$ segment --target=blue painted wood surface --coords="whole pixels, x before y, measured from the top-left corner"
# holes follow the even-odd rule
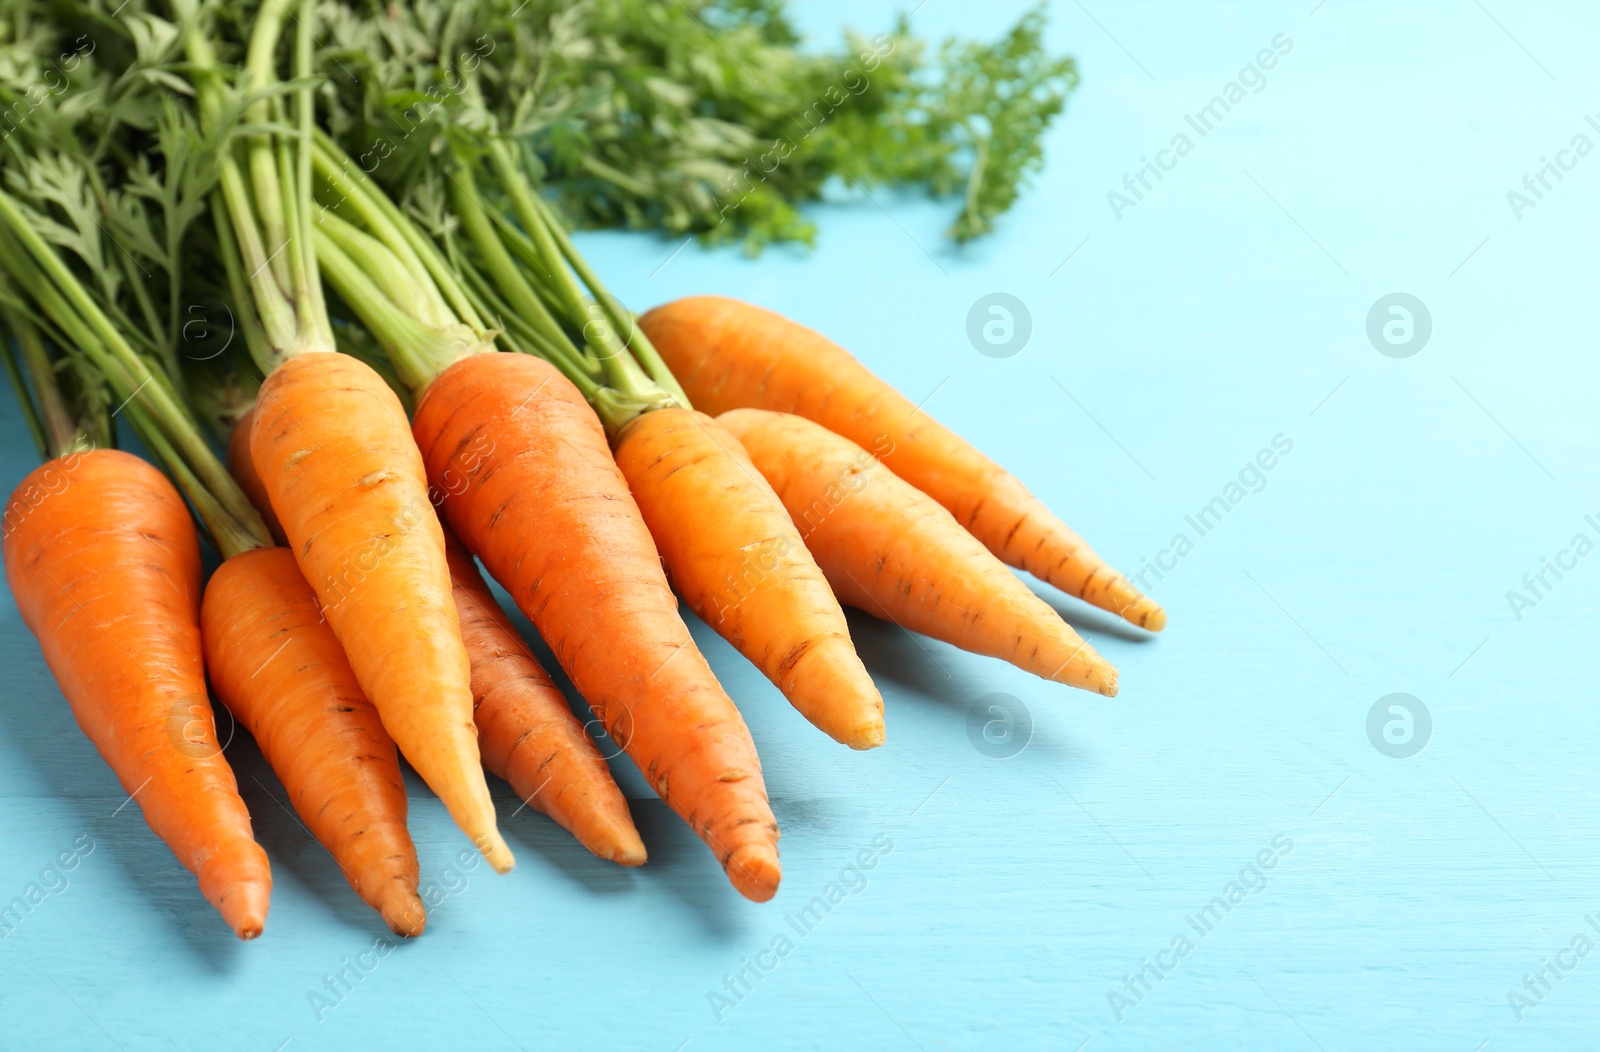
[[[939,238],[949,207],[880,191],[819,207],[816,251],[774,250],[757,263],[642,236],[587,235],[582,247],[632,305],[714,290],[758,301],[821,329],[1021,477],[1120,567],[1171,566],[1146,582],[1171,613],[1171,628],[1152,640],[1041,588],[1123,672],[1120,698],[1093,698],[857,616],[857,643],[887,696],[889,744],[853,754],[815,733],[750,666],[698,622],[694,633],[752,725],[783,834],[784,888],[764,907],[739,900],[698,841],[617,761],[652,859],[639,873],[593,861],[545,818],[525,810],[503,822],[520,864],[503,879],[474,864],[437,801],[412,780],[413,833],[439,902],[424,938],[397,948],[282,804],[284,792],[243,735],[228,748],[277,880],[266,935],[237,945],[80,736],[9,597],[0,601],[0,902],[48,890],[0,938],[0,1047],[23,1049],[704,1049],[1535,1048],[1592,1046],[1600,1011],[1596,876],[1595,612],[1600,556],[1562,555],[1578,533],[1600,541],[1593,307],[1600,157],[1560,153],[1580,135],[1599,145],[1598,13],[1586,4],[1053,4],[1052,42],[1079,55],[1086,80],[1050,139],[1047,169],[995,236],[956,252]],[[1032,321],[1026,348],[1004,359],[979,353],[967,336],[969,308],[996,291],[1020,298]],[[1395,291],[1420,299],[1433,326],[1420,354],[1391,358],[1368,339],[1368,311]],[[1369,710],[1393,692],[1417,698],[1432,723],[1423,749],[1396,759],[1369,738]],[[1022,7],[927,0],[913,20],[920,32],[996,34]],[[971,712],[996,693],[1029,724],[1022,751],[974,744]],[[887,26],[891,4],[795,3],[808,32]],[[6,488],[31,466],[23,428],[10,401],[0,417]],[[1200,111],[1237,78],[1244,97],[1216,121]],[[1535,197],[1523,180],[1548,158],[1567,168]],[[1532,592],[1523,580],[1560,556],[1570,567]],[[1203,532],[1188,520],[1221,495],[1228,510]],[[1293,446],[1265,471],[1248,467],[1276,438]],[[1374,731],[1403,740],[1407,726],[1384,705]]]

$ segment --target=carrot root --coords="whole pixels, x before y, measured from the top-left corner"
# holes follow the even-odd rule
[[[100,450],[57,458],[31,473],[14,492],[4,514],[4,563],[11,590],[80,726],[159,837],[197,878],[201,892],[240,938],[255,938],[265,925],[271,885],[267,856],[253,838],[250,818],[218,740],[205,686],[199,618],[200,566],[198,539],[187,506],[169,481],[150,464],[122,451]]]
[[[287,792],[294,811],[340,867],[351,886],[400,935],[419,933],[426,918],[417,895],[419,869],[415,848],[406,827],[407,801],[396,749],[372,703],[362,693],[344,653],[288,549],[275,547],[244,552],[225,561],[212,576],[202,601],[201,622],[207,662],[215,691],[253,736]]]
[[[211,902],[240,939],[248,941],[256,938],[263,933],[269,903],[271,887],[270,881],[256,879],[238,879],[225,884],[226,889]],[[202,882],[207,883],[206,877],[202,876]]]
[[[530,356],[496,352],[463,358],[434,380],[418,407],[413,429],[452,528],[507,590],[545,639],[584,698],[662,798],[706,841],[740,892],[757,898],[778,882],[777,831],[748,729],[684,626],[647,527],[611,453],[602,425],[579,391],[550,365]],[[748,876],[729,870],[735,856],[747,860]]]

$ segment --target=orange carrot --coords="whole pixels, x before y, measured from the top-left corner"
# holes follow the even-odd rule
[[[962,648],[1002,659],[1044,678],[1114,696],[1118,687],[1116,671],[935,501],[895,475],[855,443],[799,416],[746,409],[727,412],[717,420],[744,444],[752,460],[780,496],[837,593],[848,604]]]
[[[643,865],[647,855],[624,798],[592,738],[573,715],[562,692],[527,647],[482,578],[471,556],[449,530],[445,533],[454,594],[464,641],[472,661],[472,687],[483,765],[510,784],[519,797],[560,824],[594,854],[626,866]]]
[[[413,433],[442,496],[442,511],[469,549],[477,554],[535,625],[611,735],[634,759],[654,789],[711,847],[733,885],[748,898],[765,902],[775,894],[781,875],[777,852],[778,829],[768,803],[756,753],[743,719],[721,688],[679,616],[650,534],[612,457],[601,424],[578,390],[551,366],[530,356],[489,352],[461,359],[434,379],[417,407]],[[472,450],[470,464],[459,455]]]
[[[226,453],[226,462],[229,473],[257,511],[274,539],[280,546],[287,543],[283,530],[271,505],[270,498],[251,457],[250,446],[255,409],[253,405],[239,419],[230,433]]]
[[[250,818],[217,739],[204,681],[199,621],[200,567],[198,540],[187,507],[168,480],[149,464],[127,453],[105,450],[59,456],[32,472],[12,495],[4,520],[4,561],[11,590],[78,722],[154,830],[198,879],[201,891],[241,939],[262,933],[272,882],[265,853],[253,839]]]
[[[419,870],[416,852],[405,825],[407,801],[396,750],[373,705],[362,693],[340,645],[321,616],[313,594],[286,547],[254,549],[225,560],[208,582],[200,610],[206,665],[217,694],[254,737],[311,834],[333,855],[354,890],[400,935],[419,935],[425,925],[425,909],[417,891]]]
[[[884,743],[883,701],[850,641],[847,622],[828,584],[771,486],[756,470],[738,441],[707,416],[679,408],[664,408],[640,414],[622,428],[613,441],[617,465],[627,479],[676,589],[691,609],[757,665],[807,719],[840,742],[861,750]]]
[[[677,300],[646,313],[638,323],[698,407],[714,415],[738,408],[756,408],[802,415],[874,451],[893,472],[934,498],[1000,559],[1082,599],[1155,632],[1167,622],[1163,609],[1110,567],[1014,477],[868,371],[845,350],[814,331],[764,309],[724,297],[698,296]]]
[[[313,588],[364,692],[374,703],[391,738],[498,872],[510,870],[514,859],[496,827],[494,810],[479,759],[467,659],[451,594],[442,531],[428,499],[426,477],[399,400],[375,371],[349,355],[316,352],[296,355],[274,369],[262,385],[251,430],[250,455],[304,577]]]

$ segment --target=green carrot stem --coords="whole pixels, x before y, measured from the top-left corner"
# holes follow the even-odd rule
[[[533,201],[545,219],[548,228],[565,259],[609,316],[617,331],[624,334],[624,342],[650,377],[674,395],[686,409],[691,406],[687,396],[654,346],[637,326],[635,317],[604,285],[571,240],[554,208],[545,200],[534,194]]]
[[[137,410],[151,429],[146,445],[159,444],[173,454],[167,465],[185,464],[182,477],[192,478],[198,490],[188,494],[198,510],[203,504],[217,515],[210,528],[219,545],[252,539],[270,544],[264,523],[216,456],[163,373],[151,371],[144,358],[134,351],[61,259],[30,224],[11,195],[0,190],[0,226],[5,229],[4,265],[16,282],[24,285],[42,310],[65,335],[64,345],[85,355],[126,406],[143,396]]]
[[[449,175],[453,211],[468,239],[477,251],[497,290],[509,308],[550,343],[569,351],[575,358],[580,353],[573,347],[557,321],[548,311],[508,254],[499,234],[493,228],[490,214],[483,206],[470,168],[463,165]]]
[[[215,232],[218,240],[231,299],[239,308],[235,322],[243,334],[246,348],[252,360],[264,375],[270,372],[277,362],[257,311],[250,309],[250,294],[248,282],[242,269],[240,255],[222,193],[219,189],[210,196]]]
[[[384,254],[398,266],[403,275],[396,280],[413,290],[411,294],[429,296],[427,312],[432,317],[456,317],[429,270],[403,232],[377,202],[369,186],[352,180],[318,152],[317,173],[322,182],[317,223],[323,226],[341,225],[357,230],[384,249]]]
[[[427,326],[440,327],[456,323],[456,317],[442,301],[424,272],[421,280],[382,242],[330,212],[322,217],[317,232],[328,236],[350,260],[360,267],[391,303]]]
[[[295,91],[297,125],[295,203],[296,232],[302,249],[297,296],[308,308],[303,316],[322,326],[331,344],[332,333],[313,245],[313,161],[315,120],[314,69],[312,58],[313,31],[316,23],[316,0],[300,0],[300,13],[296,21],[295,73],[299,84]],[[303,328],[303,335],[308,339],[315,335],[315,328],[309,324]]]
[[[290,220],[285,207],[283,168],[287,156],[279,137],[263,130],[247,135],[244,149],[254,193],[253,202],[261,224],[263,238],[270,251],[268,263],[278,288],[287,290],[295,287],[291,267],[297,254],[290,242]],[[248,43],[245,69],[247,90],[256,97],[247,110],[248,120],[262,127],[280,115],[279,108],[265,96],[276,80],[274,65],[276,48],[287,10],[287,0],[266,0],[258,10]]]
[[[0,316],[15,342],[21,359],[21,369],[8,348],[5,358],[7,368],[42,460],[59,456],[77,447],[85,436],[61,392],[57,374],[38,329],[27,315],[11,305],[0,307]],[[32,397],[27,390],[31,385]]]
[[[0,325],[6,326],[7,332],[0,332],[0,337],[5,338],[5,346],[0,349],[0,357],[32,438],[42,462],[55,456],[53,439],[48,435],[39,410],[35,405],[35,400],[31,395],[12,347],[13,340],[20,345],[21,338],[15,336],[14,318],[8,309],[0,309]]]
[[[329,136],[319,130],[315,132],[316,149],[314,158],[317,174],[327,182],[341,204],[348,202],[357,209],[364,225],[411,266],[424,270],[460,320],[480,331],[487,327],[477,315],[457,276],[432,243],[384,192],[378,189]],[[380,224],[379,217],[388,221]]]
[[[269,269],[270,256],[251,204],[251,193],[232,150],[224,150],[219,160],[219,190],[226,207],[234,246],[240,255],[242,272],[246,275],[251,296],[237,300],[241,312],[253,305],[266,340],[272,349],[272,359],[260,363],[266,372],[288,356],[285,349],[295,345],[297,330],[294,308]],[[195,0],[171,0],[182,29],[185,50],[190,62],[202,124],[211,129],[219,121],[223,107],[221,77],[215,52],[200,23],[201,13]]]
[[[244,145],[249,181],[233,149],[224,150],[219,162],[219,183],[232,228],[232,240],[251,291],[250,304],[240,301],[240,309],[254,305],[275,364],[299,354],[335,350],[332,331],[320,290],[314,247],[307,233],[310,181],[300,178],[306,163],[294,153],[308,141],[312,85],[308,81],[298,87],[300,133],[292,136],[250,133]],[[216,55],[200,24],[196,0],[170,0],[179,17],[203,123],[213,133],[222,115],[222,88]],[[266,0],[258,15],[248,46],[246,72],[248,86],[256,97],[247,112],[259,122],[270,118],[274,109],[264,96],[275,84],[274,56],[291,0]],[[303,0],[298,32],[308,35],[310,12]],[[306,44],[301,41],[299,58],[303,58]]]
[[[535,196],[523,177],[504,142],[489,143],[488,152],[497,176],[521,225],[543,263],[544,278],[562,305],[569,325],[579,330],[587,344],[592,347],[605,373],[607,386],[616,393],[619,405],[639,404],[656,405],[675,398],[670,392],[648,376],[617,337],[616,331],[603,308],[586,296],[568,268],[543,216],[535,204]]]
[[[484,349],[475,331],[464,324],[442,330],[430,328],[399,308],[357,263],[337,244],[323,223],[314,232],[318,258],[326,278],[388,353],[402,382],[419,396],[438,375],[460,358]]]
[[[502,220],[496,225],[506,249],[527,268],[537,274],[548,275],[550,269],[547,262],[541,255],[531,239],[523,233]],[[565,306],[552,289],[549,281],[538,281],[534,286],[536,293],[547,311],[556,316],[564,316],[566,312]],[[578,326],[571,326],[573,331],[577,331]]]
[[[603,377],[597,361],[573,349],[565,340],[559,345],[547,341],[504,302],[491,282],[473,266],[464,263],[461,269],[470,290],[478,300],[478,308],[485,316],[498,317],[503,328],[499,338],[512,351],[537,355],[553,362],[556,358],[566,356],[565,366],[558,366],[588,398],[599,387]]]

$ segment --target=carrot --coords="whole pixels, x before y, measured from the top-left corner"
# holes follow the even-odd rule
[[[850,641],[847,623],[828,584],[771,486],[754,468],[739,441],[706,415],[679,408],[664,408],[643,413],[622,427],[613,442],[617,465],[627,479],[675,587],[693,610],[760,668],[808,720],[839,741],[858,749],[873,748],[884,742],[883,702]]]
[[[198,539],[186,505],[168,480],[152,466],[125,452],[99,450],[56,457],[27,476],[8,501],[3,548],[7,578],[24,621],[35,635],[77,721],[156,832],[198,880],[202,893],[240,938],[251,939],[262,933],[272,882],[265,853],[253,839],[250,818],[216,737],[203,675],[199,618],[200,566]]]
[[[698,295],[670,302],[643,315],[638,323],[698,407],[714,415],[738,408],[756,408],[802,415],[874,451],[894,473],[934,498],[1000,559],[1086,601],[1154,632],[1167,622],[1163,609],[1110,567],[1015,478],[870,372],[845,350],[814,331],[764,309],[729,298]]]
[[[778,834],[749,732],[680,619],[648,530],[611,455],[601,424],[578,390],[549,364],[527,355],[490,353],[465,357],[434,378],[418,404],[413,431],[433,479],[460,472],[460,484],[441,486],[443,514],[531,620],[611,735],[633,758],[656,791],[711,847],[732,884],[748,898],[765,902],[775,894],[781,875],[776,846]]]
[[[443,530],[453,595],[470,664],[470,678],[481,759],[486,769],[510,783],[521,799],[558,822],[596,855],[629,866],[641,865],[647,857],[623,796],[592,739],[570,711],[563,694],[530,651],[485,584],[471,556],[451,531]],[[248,452],[248,434],[254,411],[253,407],[238,423],[229,441],[229,469],[276,537],[282,534]]]
[[[445,534],[454,594],[464,640],[472,663],[472,689],[483,765],[510,784],[520,799],[552,818],[597,856],[628,866],[643,865],[647,855],[623,796],[593,740],[571,712],[564,695],[530,651],[483,580],[471,556],[449,530]]]
[[[395,747],[371,702],[363,695],[336,638],[321,617],[315,598],[287,548],[255,548],[225,561],[208,582],[201,606],[201,624],[207,668],[217,694],[256,740],[311,834],[330,851],[355,891],[378,912],[396,935],[419,935],[425,923],[425,909],[417,891],[419,871],[416,851],[405,826],[407,799]]]
[[[262,384],[251,431],[250,454],[305,579],[312,586],[364,692],[377,707],[385,727],[403,753],[498,872],[510,870],[514,860],[499,832],[478,754],[468,662],[451,593],[442,531],[428,499],[426,476],[399,400],[375,371],[349,355],[307,352],[280,364]]]
[[[837,593],[845,603],[970,651],[999,658],[1047,679],[1113,696],[1117,690],[1117,672],[939,504],[891,472],[859,446],[802,417],[745,408],[724,413],[717,421],[742,442],[756,465],[782,499]]]
[[[256,469],[250,453],[251,432],[256,408],[252,405],[240,418],[230,431],[226,452],[226,462],[229,473],[257,511],[275,541],[285,546],[286,540],[282,527],[273,511],[265,485]]]

